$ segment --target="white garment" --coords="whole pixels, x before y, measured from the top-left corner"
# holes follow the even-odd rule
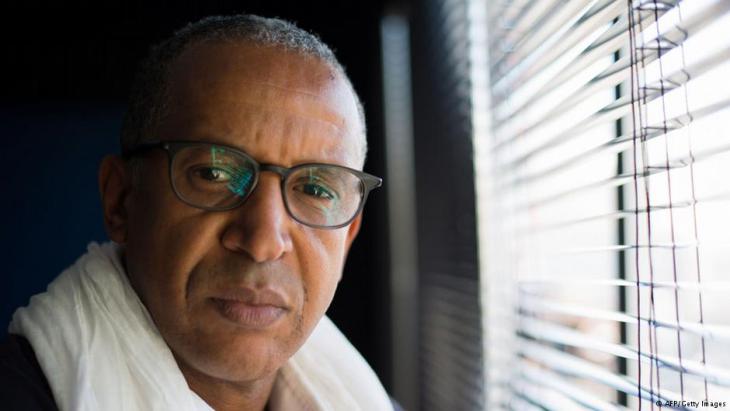
[[[16,310],[8,332],[21,335],[28,339],[48,380],[60,411],[82,410],[87,411],[143,410],[210,411],[210,407],[190,390],[170,351],[155,326],[149,314],[130,285],[121,263],[119,247],[109,243],[102,245],[91,243],[86,254],[51,283],[46,292],[32,297],[29,306]],[[389,398],[375,374],[362,357],[327,317],[323,317],[301,349],[281,368],[270,399],[271,410],[393,410]]]

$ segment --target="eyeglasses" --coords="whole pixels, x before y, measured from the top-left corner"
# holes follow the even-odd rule
[[[291,217],[300,223],[314,228],[335,229],[349,225],[361,211],[371,190],[382,185],[382,179],[360,171],[339,165],[315,163],[302,164],[289,168],[268,164],[260,164],[249,155],[235,148],[223,145],[200,142],[176,141],[153,141],[140,144],[123,154],[123,158],[129,158],[153,149],[164,149],[169,155],[169,175],[173,191],[182,202],[194,207],[211,211],[226,211],[242,205],[255,189],[262,171],[271,171],[281,176],[281,190],[286,210]]]

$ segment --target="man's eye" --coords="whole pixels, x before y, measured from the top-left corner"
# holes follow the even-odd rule
[[[204,180],[211,182],[227,182],[232,178],[229,172],[223,169],[215,167],[201,167],[194,170],[194,175]]]
[[[330,191],[324,187],[320,185],[311,183],[307,183],[299,186],[295,188],[295,189],[304,193],[305,194],[315,197],[328,200],[333,200],[337,197]]]

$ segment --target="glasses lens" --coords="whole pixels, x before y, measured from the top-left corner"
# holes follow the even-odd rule
[[[209,209],[225,209],[233,206],[244,200],[250,193],[255,182],[256,172],[256,165],[251,159],[222,147],[210,145],[196,145],[182,148],[175,155],[172,167],[172,179],[176,190],[182,199],[192,205]]]
[[[285,193],[289,209],[293,217],[306,224],[331,227],[340,225],[345,223],[353,217],[359,209],[363,194],[362,182],[357,176],[347,169],[335,166],[308,166],[297,169],[289,175],[285,188]]]

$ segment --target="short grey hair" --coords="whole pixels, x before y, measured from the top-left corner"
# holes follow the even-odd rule
[[[227,16],[211,16],[190,24],[175,32],[171,37],[152,47],[148,55],[142,62],[138,69],[133,82],[127,112],[124,119],[120,139],[122,153],[127,152],[138,144],[154,137],[150,134],[161,122],[167,110],[169,102],[169,74],[172,63],[189,47],[194,44],[238,41],[281,48],[287,51],[317,58],[327,63],[343,77],[350,88],[354,97],[358,112],[360,127],[358,134],[360,167],[364,163],[367,150],[365,116],[362,104],[343,66],[339,63],[332,50],[315,35],[300,28],[290,22],[276,18],[267,18],[255,15],[242,14]]]

